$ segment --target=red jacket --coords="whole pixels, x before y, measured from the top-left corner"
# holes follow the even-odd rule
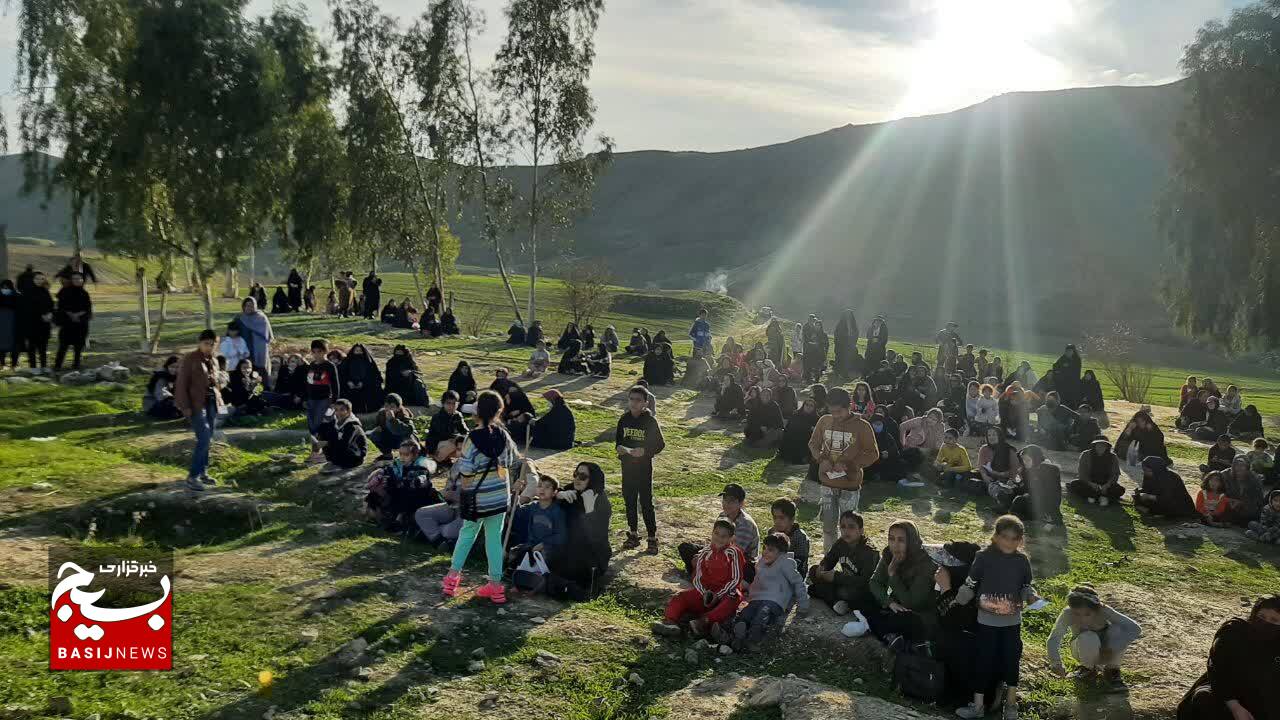
[[[740,548],[731,543],[718,550],[709,545],[695,556],[692,582],[695,589],[704,594],[710,592],[716,599],[720,599],[738,587],[745,573],[745,557]]]

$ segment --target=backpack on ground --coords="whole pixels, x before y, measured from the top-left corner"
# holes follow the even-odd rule
[[[945,665],[939,660],[933,657],[928,643],[924,643],[897,654],[893,669],[894,685],[898,687],[904,696],[926,701],[936,701],[943,695],[946,686]]]

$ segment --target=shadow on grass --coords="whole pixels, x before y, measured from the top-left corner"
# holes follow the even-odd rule
[[[1135,534],[1136,530],[1132,516],[1117,503],[1105,508],[1092,504],[1074,495],[1068,495],[1066,501],[1079,515],[1089,521],[1093,526],[1106,533],[1115,549],[1122,552],[1136,552]]]

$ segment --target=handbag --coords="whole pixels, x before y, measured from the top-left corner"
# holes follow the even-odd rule
[[[533,593],[541,592],[546,586],[547,576],[550,572],[545,560],[543,553],[530,550],[525,552],[519,564],[512,575],[512,583],[515,588],[522,591]]]
[[[488,477],[496,468],[497,460],[493,459],[483,472],[469,475],[460,475],[458,483],[459,499],[459,515],[465,519],[473,519],[477,517],[478,509],[477,505],[478,491]]]

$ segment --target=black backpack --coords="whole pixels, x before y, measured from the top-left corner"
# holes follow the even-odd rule
[[[896,654],[894,668],[894,683],[900,690],[904,696],[931,702],[938,700],[944,693],[946,684],[945,667],[942,662],[931,655],[929,645],[925,643]]]

